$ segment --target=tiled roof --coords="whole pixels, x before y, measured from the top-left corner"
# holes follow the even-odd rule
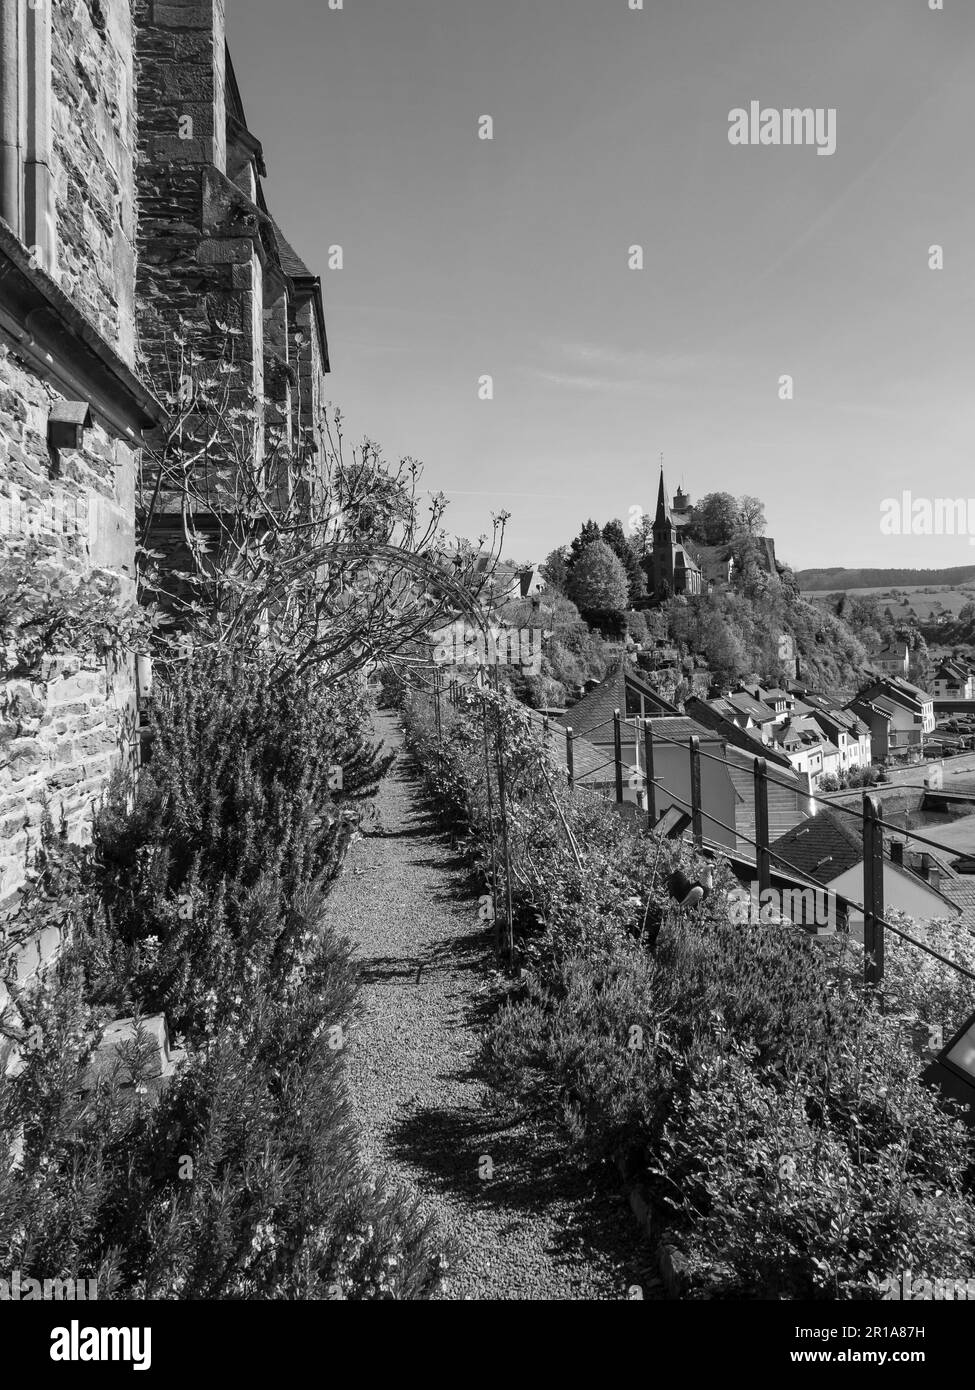
[[[950,872],[942,877],[940,887],[942,894],[961,910],[961,917],[957,919],[959,925],[975,932],[975,875],[964,875]]]
[[[285,236],[276,221],[272,217],[272,223],[278,247],[282,270],[288,277],[293,279],[298,278],[315,279],[311,272]]]
[[[694,719],[687,716],[652,716],[649,721],[654,736],[674,742],[686,743],[692,735],[698,736],[702,743],[720,744],[721,740],[715,731],[700,724]]]
[[[785,755],[773,747],[766,746],[754,732],[746,729],[725,715],[721,707],[725,702],[720,700],[706,701],[696,697],[689,697],[685,703],[688,713],[700,723],[718,732],[726,742],[741,749],[752,758],[764,757],[778,769],[791,768]]]
[[[741,712],[749,715],[759,723],[774,722],[776,718],[776,711],[744,692],[739,691],[730,693],[724,697],[727,703]]]
[[[825,885],[863,860],[862,839],[860,833],[852,828],[852,822],[832,811],[825,810],[792,829],[771,844],[771,851],[782,858],[772,861],[782,867],[782,860]]]
[[[627,688],[643,695],[648,709],[660,713],[677,715],[679,711],[624,665],[619,664],[608,676],[560,717],[561,724],[572,728],[575,734],[598,736],[596,742],[612,742],[614,710],[619,709],[625,716]]]
[[[585,738],[573,735],[573,783],[591,785],[608,784],[615,781],[615,767],[611,764],[607,765],[606,755],[596,748]],[[567,745],[564,728],[559,721],[549,719],[548,724],[548,735],[545,746],[562,768],[567,768]],[[529,720],[538,733],[543,733],[546,718],[538,712],[525,709]]]

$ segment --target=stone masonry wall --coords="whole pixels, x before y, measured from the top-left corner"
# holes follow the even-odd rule
[[[48,664],[32,678],[0,681],[0,903],[20,885],[36,845],[45,802],[57,821],[63,814],[73,839],[86,839],[92,804],[102,793],[113,768],[134,757],[135,687],[133,660],[109,667],[69,659]],[[96,427],[86,432],[85,450],[60,452],[60,471],[52,476],[46,437],[48,407],[56,395],[0,347],[0,531],[0,561],[30,540],[42,555],[118,571],[130,585],[134,575],[134,534],[130,523],[135,459],[133,450]]]
[[[129,0],[66,0],[52,6],[52,169],[56,200],[57,260],[51,274],[102,337],[130,366],[135,361],[135,121],[132,27]],[[134,757],[135,691],[134,662],[108,666],[70,658],[49,662],[25,679],[0,680],[0,903],[20,886],[36,846],[45,804],[57,821],[63,816],[73,839],[88,838],[92,805],[103,792],[112,769]],[[137,452],[96,425],[86,431],[82,449],[62,451],[54,461],[47,446],[48,414],[59,393],[41,379],[0,339],[0,569],[30,539],[48,559],[112,570],[134,583],[134,504]],[[24,943],[5,958],[12,971],[29,976],[53,943]]]
[[[135,248],[137,211],[134,172],[136,117],[134,96],[133,39],[129,0],[67,0],[52,7],[52,117],[53,173],[56,195],[58,278],[62,288],[130,367],[135,359]]]

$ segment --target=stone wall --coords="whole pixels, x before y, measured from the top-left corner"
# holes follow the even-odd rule
[[[0,682],[0,902],[19,886],[36,843],[45,803],[57,821],[63,814],[73,839],[86,839],[92,803],[101,795],[113,768],[134,758],[135,697],[133,660],[109,666],[71,659],[50,663],[22,678]],[[129,585],[134,582],[133,484],[135,451],[96,426],[86,432],[84,450],[59,452],[59,468],[53,469],[47,446],[47,420],[50,403],[59,397],[0,347],[0,553],[12,558],[29,542],[38,556],[60,557],[65,563],[113,570]]]
[[[137,207],[134,189],[135,116],[132,25],[128,0],[77,0],[52,6],[52,172],[56,195],[57,255],[56,278],[70,298],[130,366],[135,359],[135,250]]]
[[[135,361],[135,121],[132,25],[128,0],[74,0],[51,6],[51,174],[54,193],[55,253],[48,274],[108,347],[130,366]],[[39,374],[15,338],[0,336],[0,562],[8,575],[28,542],[38,558],[56,559],[58,565],[112,570],[130,587],[135,577],[134,495],[138,453],[132,441],[96,422],[84,432],[81,448],[50,451],[47,422],[52,405],[66,398],[50,379]],[[77,841],[89,836],[91,811],[114,768],[133,759],[136,711],[134,661],[105,665],[68,657],[0,682],[0,903],[18,889],[35,849],[45,805]],[[35,948],[26,946],[21,976],[30,970]]]

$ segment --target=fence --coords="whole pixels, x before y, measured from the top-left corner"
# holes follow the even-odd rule
[[[794,788],[794,784],[776,778],[766,758],[756,755],[753,761],[755,837],[705,811],[702,787],[702,758],[730,768],[741,764],[702,749],[700,736],[690,735],[687,740],[689,798],[684,798],[655,775],[657,749],[660,743],[683,749],[684,743],[656,732],[650,719],[643,720],[643,806],[648,833],[658,828],[657,790],[685,808],[694,845],[703,855],[728,855],[727,847],[707,839],[704,832],[705,818],[754,849],[759,895],[771,888],[773,860],[791,875],[813,887],[824,887],[771,847],[769,827],[769,784]],[[864,794],[860,812],[809,791],[808,799],[861,822],[863,845],[863,902],[825,890],[833,905],[864,914],[864,984],[875,988],[884,978],[885,934],[889,931],[969,979],[975,980],[975,974],[889,921],[885,915],[883,806],[877,797]],[[500,723],[496,724],[493,756],[489,750],[487,699],[481,701],[484,729],[485,771],[490,799],[492,755],[495,765],[506,881],[506,916],[509,963],[513,957],[512,887],[509,861],[504,748]],[[477,670],[467,682],[452,678],[445,687],[441,670],[435,667],[433,689],[437,735],[442,766],[443,727],[440,702],[445,696],[454,708],[467,707],[467,691],[490,689],[501,696],[497,669]],[[611,718],[587,730],[586,737],[612,724],[613,757],[584,773],[586,780],[612,767],[613,800],[622,806],[624,799],[623,713],[616,709]],[[582,784],[576,776],[575,735],[571,727],[564,728],[566,784],[571,791]],[[497,850],[492,806],[489,812],[492,834],[493,902],[497,903]],[[916,831],[897,830],[914,841],[944,852],[944,846]],[[532,714],[509,696],[509,705],[530,723]],[[541,720],[546,750],[551,730],[547,717]],[[603,784],[595,783],[587,789],[606,796]],[[566,826],[575,853],[579,853]],[[634,747],[639,746],[636,727]]]

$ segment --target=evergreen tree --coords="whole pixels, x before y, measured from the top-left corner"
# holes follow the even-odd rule
[[[567,562],[567,567],[570,574],[579,560],[585,548],[594,542],[602,540],[602,533],[597,523],[590,519],[585,522],[581,528],[579,535],[571,542],[570,551]]]
[[[646,578],[640,563],[640,558],[631,542],[626,536],[621,521],[614,518],[603,527],[602,539],[613,551],[622,564],[627,576],[629,604],[635,604],[646,596],[647,589]]]

